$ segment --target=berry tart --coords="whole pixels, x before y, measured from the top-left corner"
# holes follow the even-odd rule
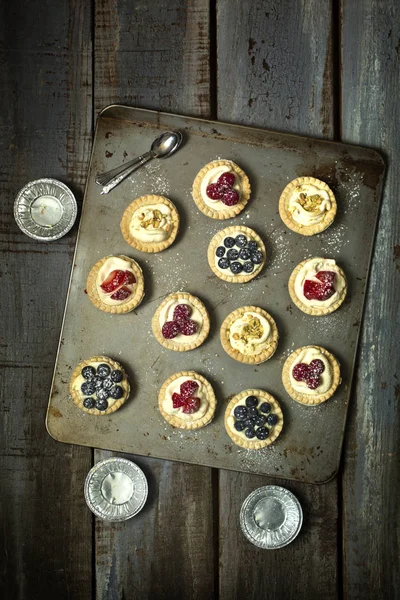
[[[82,362],[78,365],[72,374],[70,382],[70,392],[73,402],[84,412],[94,415],[107,415],[112,413],[119,409],[129,397],[130,387],[126,373],[119,363],[107,357],[101,356],[96,356]]]
[[[121,222],[121,229],[123,236],[128,244],[140,251],[150,253],[156,253],[166,249],[173,243],[177,235],[179,227],[179,215],[177,210],[173,203],[168,199],[162,196],[151,195],[147,195],[138,198],[131,203],[124,212]]]
[[[159,409],[166,421],[174,427],[182,429],[198,429],[208,424],[212,419],[214,415],[216,407],[216,400],[214,392],[210,384],[204,377],[193,371],[183,371],[174,374],[166,380],[161,388],[159,395]]]
[[[144,280],[142,271],[139,265],[131,258],[122,255],[120,256],[110,256],[103,258],[94,265],[89,273],[86,285],[86,291],[92,303],[99,309],[105,312],[121,314],[129,312],[139,305],[144,296]]]
[[[162,302],[155,313],[152,322],[152,326],[153,332],[160,344],[169,349],[179,352],[187,351],[196,348],[202,344],[208,336],[210,328],[210,323],[207,311],[203,303],[196,297],[187,293],[178,292],[170,295],[166,298]]]
[[[199,209],[207,216],[216,219],[225,219],[232,218],[239,214],[245,207],[250,197],[251,189],[249,180],[247,176],[241,168],[233,162],[228,160],[218,160],[207,164],[203,167],[194,180],[192,194],[195,202]]]
[[[276,350],[278,343],[278,330],[275,321],[269,313],[259,307],[251,306],[244,306],[230,313],[225,319],[221,326],[220,335],[222,345],[225,351],[234,359],[242,363],[257,364],[264,362],[272,357]]]
[[[288,285],[289,293],[292,300],[299,309],[307,314],[315,316],[320,316],[328,314],[338,309],[345,299],[347,290],[347,284],[346,277],[342,269],[336,264],[335,260],[318,257],[314,257],[301,262],[293,271],[290,277]]]
[[[271,445],[277,438],[281,432],[283,427],[283,414],[279,404],[275,398],[263,390],[255,389],[249,389],[243,391],[232,398],[227,407],[225,413],[225,426],[228,434],[235,444],[247,449],[259,449]]]
[[[255,231],[245,226],[232,226],[224,229],[217,233],[212,239],[209,245],[208,252],[208,262],[213,272],[222,280],[233,283],[244,283],[249,281],[258,275],[265,263],[266,257],[266,250],[263,241]]]
[[[290,229],[305,236],[311,236],[323,231],[333,223],[337,210],[337,205],[335,197],[332,191],[326,183],[312,177],[301,177],[294,180],[286,186],[281,195],[279,203],[279,213],[286,226]]]
[[[289,356],[284,364],[282,375],[283,384],[288,394],[297,402],[306,405],[317,405],[322,403],[329,399],[335,392],[338,386],[341,382],[340,369],[339,363],[335,357],[325,349],[319,346],[306,346],[298,349]]]

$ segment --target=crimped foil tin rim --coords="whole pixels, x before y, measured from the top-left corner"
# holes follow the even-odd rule
[[[244,534],[249,541],[256,546],[265,549],[276,549],[281,548],[291,543],[297,536],[302,526],[303,520],[303,512],[300,503],[294,494],[285,488],[273,485],[267,485],[253,491],[245,500],[242,505],[240,512],[240,525]],[[280,529],[271,532],[259,527],[255,519],[255,510],[257,505],[265,498],[274,499],[281,503],[287,512],[284,523]],[[289,522],[288,514],[291,517]]]
[[[14,203],[14,217],[17,224],[21,231],[30,237],[39,241],[54,241],[64,236],[73,226],[77,216],[77,205],[75,197],[71,190],[63,183],[55,179],[49,178],[41,178],[27,183],[18,193]],[[63,214],[59,222],[51,227],[40,226],[30,215],[30,208],[34,201],[39,197],[46,194],[55,197],[63,207],[68,209],[65,215]],[[38,196],[34,197],[36,188]]]
[[[87,475],[84,486],[84,497],[89,508],[98,518],[109,521],[118,522],[130,519],[141,511],[147,499],[148,493],[148,485],[147,480],[142,470],[133,462],[124,458],[114,457],[103,460],[94,465]],[[109,473],[123,473],[131,478],[133,483],[133,494],[129,501],[123,504],[118,505],[107,502],[101,493],[101,483]]]

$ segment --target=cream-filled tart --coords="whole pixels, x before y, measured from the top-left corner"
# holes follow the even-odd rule
[[[105,312],[120,314],[126,313],[131,311],[139,305],[144,296],[144,279],[142,271],[140,267],[136,261],[124,255],[104,257],[93,266],[89,273],[86,285],[86,291],[92,303],[99,309]]]
[[[283,427],[283,414],[279,404],[273,396],[262,390],[256,389],[246,389],[232,398],[227,407],[225,413],[225,427],[228,434],[234,443],[244,448],[251,449],[259,449],[271,445],[277,438],[281,432]]]
[[[220,332],[220,337],[223,348],[232,358],[242,363],[257,364],[264,362],[272,357],[276,350],[278,343],[278,330],[275,321],[267,311],[255,306],[244,306],[232,312],[227,316],[222,324]]]
[[[140,251],[150,253],[155,253],[166,249],[173,243],[177,235],[179,227],[179,214],[173,203],[168,199],[162,196],[151,195],[147,195],[138,198],[131,203],[124,212],[121,222],[121,231],[128,244]]]
[[[318,179],[311,177],[300,177],[289,183],[282,192],[279,202],[279,212],[282,219],[288,228],[296,232],[305,236],[310,236],[321,232],[327,228],[333,223],[337,210],[337,205],[335,197],[332,191],[326,183]]]
[[[119,409],[129,397],[130,387],[126,372],[120,364],[108,357],[102,356],[95,356],[80,363],[73,372],[70,381],[70,392],[73,402],[84,412],[94,415],[107,415],[112,413]]]
[[[171,350],[179,352],[187,351],[196,348],[202,344],[208,336],[210,328],[210,323],[207,311],[203,303],[196,297],[188,293],[180,292],[172,294],[165,298],[156,311],[152,320],[152,327],[154,335],[161,345]]]
[[[208,261],[211,269],[222,280],[233,283],[244,283],[249,281],[258,275],[265,263],[266,259],[266,248],[260,236],[253,230],[244,226],[232,226],[224,229],[217,233],[212,239],[208,248]]]
[[[336,358],[329,352],[325,349],[319,346],[306,346],[298,349],[291,354],[284,363],[282,374],[282,381],[287,392],[296,402],[306,405],[318,405],[328,400],[335,392],[338,386],[341,382],[340,370],[340,366]]]
[[[214,392],[211,385],[204,377],[197,373],[192,371],[184,371],[173,374],[165,381],[159,393],[159,409],[166,421],[174,427],[182,429],[198,429],[208,424],[212,419],[214,415],[216,407],[216,400]]]
[[[250,197],[251,189],[249,179],[242,169],[236,164],[229,160],[216,160],[204,166],[197,175],[194,181],[192,193],[195,203],[202,212],[209,217],[216,219],[226,219],[234,217],[240,213],[245,207]]]
[[[346,277],[342,269],[336,264],[335,260],[319,257],[314,257],[301,262],[293,271],[289,280],[288,287],[291,298],[297,307],[305,313],[314,316],[319,316],[328,314],[338,309],[345,299],[347,291],[347,282]]]

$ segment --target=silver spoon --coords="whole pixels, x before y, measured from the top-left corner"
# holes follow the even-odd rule
[[[98,185],[103,186],[102,194],[108,193],[133,172],[154,158],[167,158],[173,154],[179,147],[183,138],[181,131],[167,131],[154,140],[149,151],[142,155],[126,163],[106,172],[97,175],[95,180]]]

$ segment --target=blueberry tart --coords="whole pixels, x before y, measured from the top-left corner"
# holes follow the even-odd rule
[[[244,226],[232,226],[224,229],[217,233],[212,239],[208,248],[208,261],[211,269],[222,280],[233,283],[244,283],[249,281],[258,275],[265,263],[266,257],[266,251],[264,243],[258,234],[253,230]]]
[[[233,162],[228,160],[216,160],[204,166],[194,179],[192,194],[197,207],[207,216],[216,219],[225,219],[232,218],[239,214],[245,207],[250,197],[251,189],[249,180],[247,176],[239,166]]]
[[[209,424],[214,415],[216,407],[216,400],[214,392],[210,384],[204,377],[193,371],[182,371],[170,376],[163,384],[159,393],[159,410],[166,421],[174,427],[182,429],[197,429]]]
[[[329,352],[325,349],[319,346],[306,346],[298,349],[289,356],[284,364],[282,375],[283,384],[288,394],[296,401],[301,404],[315,406],[327,401],[335,392],[338,386],[341,382],[340,370],[340,366],[336,358]]]
[[[179,214],[173,203],[168,199],[162,196],[148,195],[137,198],[131,203],[124,212],[121,222],[121,228],[122,234],[127,243],[138,250],[148,253],[156,253],[166,249],[173,243],[177,235],[179,227]]]
[[[105,356],[96,356],[82,362],[77,366],[72,374],[70,382],[70,392],[73,402],[84,412],[94,415],[107,415],[112,413],[119,409],[129,397],[130,387],[125,370],[119,363]]]
[[[249,389],[243,391],[232,398],[227,407],[225,413],[225,427],[228,434],[234,443],[246,449],[260,449],[270,445],[277,439],[281,432],[283,427],[283,414],[279,404],[275,398],[263,390],[255,389]]]

